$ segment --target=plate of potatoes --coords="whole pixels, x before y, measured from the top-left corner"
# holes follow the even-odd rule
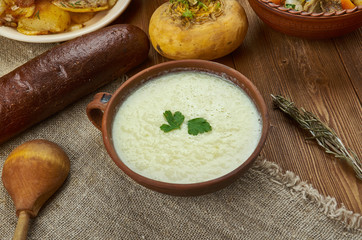
[[[75,38],[84,34],[92,32],[109,24],[122,14],[132,0],[39,0],[0,0],[0,35],[11,39],[25,42],[40,43],[49,43],[66,41]]]

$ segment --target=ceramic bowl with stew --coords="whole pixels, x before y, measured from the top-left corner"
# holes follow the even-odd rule
[[[103,92],[96,94],[93,100],[87,105],[87,114],[90,120],[102,133],[105,146],[114,163],[125,173],[136,182],[150,189],[167,194],[184,196],[199,195],[216,191],[228,185],[234,181],[249,167],[259,154],[266,140],[269,127],[268,111],[265,103],[260,93],[250,80],[236,70],[221,64],[210,61],[200,60],[178,60],[163,63],[150,67],[133,76],[124,83],[112,94]]]
[[[297,11],[274,3],[270,0],[248,0],[250,5],[259,18],[272,28],[277,31],[293,36],[312,39],[325,39],[338,37],[349,33],[361,27],[362,25],[362,6],[356,7],[352,9],[345,10],[328,13],[313,13],[302,11]]]

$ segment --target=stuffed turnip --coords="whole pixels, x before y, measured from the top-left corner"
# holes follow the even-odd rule
[[[150,21],[149,32],[151,42],[157,52],[166,57],[172,59],[202,59],[209,60],[218,58],[226,55],[230,53],[240,46],[244,39],[248,28],[248,22],[247,17],[243,8],[237,0],[170,0],[159,7],[153,14]]]

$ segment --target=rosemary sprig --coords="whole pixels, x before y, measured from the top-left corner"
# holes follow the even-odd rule
[[[277,107],[297,121],[301,128],[307,130],[311,133],[312,137],[306,139],[315,139],[319,145],[325,149],[326,153],[333,154],[337,158],[346,161],[354,170],[358,179],[362,180],[362,165],[361,161],[356,154],[349,147],[347,151],[347,149],[342,142],[335,132],[313,114],[303,109],[304,108],[299,109],[291,102],[279,95],[275,96],[271,95],[273,102]]]

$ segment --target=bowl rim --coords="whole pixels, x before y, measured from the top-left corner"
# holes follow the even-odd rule
[[[133,76],[123,83],[112,95],[111,99],[108,104],[104,113],[102,121],[102,130],[103,140],[107,151],[117,166],[133,180],[146,187],[156,191],[169,194],[182,196],[199,195],[215,191],[224,187],[238,178],[240,174],[250,166],[252,162],[256,160],[266,141],[270,125],[267,106],[262,96],[257,88],[250,80],[238,71],[225,65],[213,61],[194,59],[187,60],[174,60],[154,65],[143,70]],[[164,73],[169,71],[173,72],[181,69],[186,70],[204,70],[205,72],[218,73],[219,76],[225,74],[240,83],[236,85],[244,90],[253,101],[259,111],[262,121],[262,132],[258,144],[249,158],[235,169],[220,177],[202,182],[192,183],[169,183],[156,180],[146,177],[135,172],[126,166],[119,157],[114,148],[111,133],[111,127],[116,110],[111,110],[116,108],[122,100],[118,100],[123,93],[125,98],[140,86],[149,80]],[[136,80],[136,86],[131,84]],[[143,76],[147,76],[146,80]],[[127,88],[131,88],[130,92]]]
[[[262,5],[276,12],[287,15],[297,17],[304,19],[327,19],[329,20],[335,18],[339,18],[362,13],[362,5],[360,6],[356,6],[355,8],[351,9],[345,9],[340,11],[336,11],[331,13],[321,12],[323,13],[311,13],[304,11],[299,11],[287,8],[281,5],[273,3],[271,0],[248,0],[250,1],[254,1],[258,2]]]
[[[117,0],[116,4],[111,8],[107,10],[98,12],[88,22],[84,23],[84,27],[80,29],[68,32],[56,33],[52,34],[40,35],[26,35],[19,32],[14,28],[6,26],[0,26],[0,36],[6,37],[6,38],[23,42],[34,43],[52,43],[61,42],[73,39],[82,35],[95,31],[108,25],[121,15],[125,11],[129,4],[130,4],[131,0]]]

